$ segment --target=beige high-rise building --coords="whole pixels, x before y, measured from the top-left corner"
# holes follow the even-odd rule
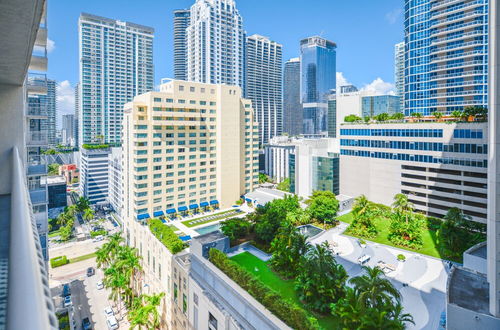
[[[210,206],[229,207],[243,194],[252,190],[254,185],[258,182],[258,125],[253,119],[253,109],[250,101],[242,98],[241,90],[238,86],[219,85],[171,80],[167,80],[160,86],[160,92],[149,92],[135,97],[133,101],[126,104],[123,129],[124,189],[124,218],[133,221],[175,212],[181,214]]]

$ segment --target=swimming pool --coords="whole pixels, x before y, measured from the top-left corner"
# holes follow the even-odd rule
[[[309,225],[305,225],[297,227],[297,228],[301,234],[305,236],[307,238],[311,238],[316,236],[323,232],[324,230],[315,226],[308,224]]]
[[[218,224],[215,224],[197,229],[194,230],[201,235],[202,235],[214,232],[220,230],[220,226],[221,227],[220,223],[216,223]]]

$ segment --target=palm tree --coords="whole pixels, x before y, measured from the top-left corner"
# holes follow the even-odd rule
[[[84,197],[80,197],[76,204],[79,212],[83,213],[85,210],[90,208],[90,203],[88,199]]]
[[[130,323],[131,329],[139,328],[144,327],[148,329],[155,329],[159,328],[160,324],[160,316],[158,311],[161,301],[165,294],[161,293],[154,295],[156,294],[150,296],[146,295],[142,295],[136,302],[136,307],[130,314]],[[137,307],[137,301],[140,301],[140,303]],[[143,300],[145,304],[142,303]]]
[[[106,267],[110,265],[114,261],[116,257],[119,253],[121,248],[122,248],[121,244],[124,240],[120,233],[116,233],[108,237],[108,241],[99,248],[96,252],[97,256],[96,260],[98,268]]]
[[[462,114],[463,113],[457,110],[456,110],[452,112],[451,115],[453,117],[456,119],[459,119],[463,117]]]
[[[91,210],[93,209],[88,208],[86,209],[85,210],[83,216],[84,220],[89,221],[93,219],[94,217],[94,211]]]
[[[438,111],[433,112],[432,114],[435,118],[437,120],[441,119],[443,117],[443,113]]]
[[[104,275],[103,283],[106,288],[110,288],[111,292],[108,298],[112,300],[116,303],[118,300],[118,309],[120,313],[121,318],[121,306],[122,294],[124,290],[129,286],[130,280],[126,275],[121,272],[121,270],[113,266],[111,266],[105,270]]]
[[[382,277],[383,271],[377,267],[372,268],[364,266],[363,267],[366,274],[361,276],[355,277],[349,281],[359,293],[359,300],[361,308],[378,308],[390,304],[393,300],[400,304],[401,296],[399,292],[388,279]]]
[[[404,114],[400,112],[396,113],[391,116],[391,119],[396,120],[400,120],[404,119]]]
[[[395,195],[393,204],[392,205],[393,209],[400,215],[404,215],[406,220],[406,223],[408,223],[408,217],[409,213],[413,212],[414,208],[414,205],[408,200],[408,196],[404,194],[400,193]]]
[[[416,112],[412,113],[409,115],[414,118],[418,119],[422,118],[422,113]]]
[[[371,205],[371,202],[367,199],[365,195],[361,195],[355,199],[355,203],[354,203],[352,211],[355,216],[361,216],[366,213],[367,213]]]

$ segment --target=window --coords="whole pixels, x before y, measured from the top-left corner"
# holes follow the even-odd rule
[[[184,293],[183,295],[183,301],[182,310],[185,315],[187,312],[187,297]]]
[[[210,330],[215,330],[219,329],[217,327],[217,320],[209,311],[209,325],[208,325]]]
[[[178,288],[176,283],[174,283],[174,301],[177,302],[178,294]],[[148,253],[148,258],[149,256],[149,251]]]
[[[163,100],[160,98],[155,97],[154,100],[154,102],[160,102]]]

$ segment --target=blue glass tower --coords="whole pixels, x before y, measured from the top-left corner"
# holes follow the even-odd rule
[[[307,135],[325,135],[327,130],[328,97],[336,87],[336,44],[320,37],[315,36],[301,40],[300,44],[301,48],[301,100],[303,107],[303,133]]]
[[[448,114],[454,111],[460,111],[469,106],[487,106],[488,42],[488,0],[462,1],[436,0],[405,0],[405,83],[404,94],[405,114],[418,113],[428,115],[436,111]]]

